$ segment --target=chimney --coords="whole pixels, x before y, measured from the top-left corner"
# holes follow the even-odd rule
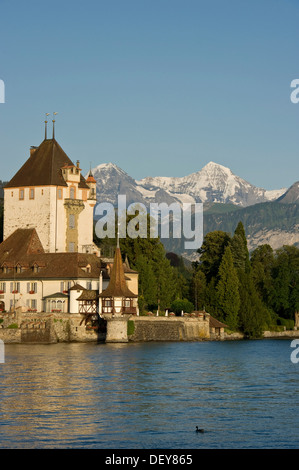
[[[30,149],[30,156],[32,156],[34,152],[35,152],[38,147],[34,146],[31,146]]]

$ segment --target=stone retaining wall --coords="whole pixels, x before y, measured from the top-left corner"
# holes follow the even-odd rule
[[[100,337],[95,330],[87,330],[85,324],[80,324],[83,317],[79,314],[72,314],[64,313],[58,314],[38,313],[14,313],[10,314],[6,314],[1,317],[5,320],[0,325],[0,339],[7,343],[46,343],[69,342],[96,342],[101,339],[104,340],[104,336]],[[10,325],[18,326],[18,328],[9,328]]]
[[[138,317],[131,317],[130,320],[134,322],[134,333],[129,336],[129,341],[135,342],[160,341],[196,341],[205,339],[209,339],[209,324],[208,315],[206,320],[196,318],[180,317],[145,317],[142,316]]]

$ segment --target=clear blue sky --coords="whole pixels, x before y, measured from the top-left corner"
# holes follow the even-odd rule
[[[0,79],[4,80],[6,88],[6,102],[0,106],[0,180],[10,179],[28,157],[30,145],[39,145],[44,136],[43,122],[45,113],[58,112],[56,124],[56,138],[73,161],[79,159],[84,172],[101,163],[113,162],[137,179],[147,176],[183,176],[199,170],[211,160],[231,168],[233,172],[255,185],[269,189],[288,187],[299,178],[299,106],[290,102],[290,82],[299,76],[298,46],[299,42],[299,0],[88,0],[82,1],[0,0]]]

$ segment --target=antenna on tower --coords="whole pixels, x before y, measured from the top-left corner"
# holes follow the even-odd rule
[[[57,112],[53,112],[53,121],[52,119],[53,127],[53,140],[55,136],[55,118],[54,120],[55,115],[59,114]]]
[[[45,141],[47,138],[47,122],[48,124],[47,116],[49,116],[49,113],[45,113],[46,119],[44,122],[45,122]]]

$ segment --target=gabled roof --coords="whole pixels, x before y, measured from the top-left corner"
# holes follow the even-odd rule
[[[225,324],[216,319],[210,315],[209,319],[209,323],[210,327],[217,328],[226,328],[229,326]]]
[[[131,298],[138,296],[132,292],[127,286],[126,280],[125,278],[124,267],[121,254],[119,247],[116,247],[113,265],[110,277],[110,281],[108,286],[103,292],[98,295],[101,297],[122,297]]]
[[[96,290],[91,290],[85,289],[77,299],[78,300],[83,300],[90,301],[97,300],[98,298],[98,291]]]
[[[36,231],[33,227],[32,229],[18,229],[15,231],[6,239],[0,244],[0,266],[5,263],[9,263],[13,262],[15,266],[18,262],[21,266],[25,259],[28,265],[28,255],[37,255],[45,252]],[[37,264],[37,261],[33,261],[33,263]]]
[[[45,186],[49,185],[60,186],[67,186],[67,184],[63,178],[61,168],[65,166],[74,166],[73,162],[69,158],[55,139],[45,139],[24,164],[11,180],[6,184],[5,188],[32,186]],[[89,189],[84,177],[81,175],[79,187]]]

